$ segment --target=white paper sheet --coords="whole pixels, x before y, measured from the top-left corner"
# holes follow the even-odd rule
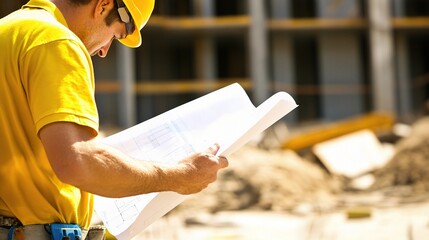
[[[298,106],[289,94],[282,92],[277,93],[256,108],[251,102],[245,91],[239,84],[235,83],[199,98],[102,140],[133,157],[142,160],[159,162],[165,164],[175,164],[179,161],[195,151],[202,151],[215,143],[219,143],[221,147],[217,155],[228,156]],[[95,210],[109,231],[119,239],[130,239],[135,236],[156,220],[185,200],[186,196],[171,192],[163,192],[116,199],[95,196]]]

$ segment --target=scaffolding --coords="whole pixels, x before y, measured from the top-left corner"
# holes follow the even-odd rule
[[[144,42],[140,48],[131,50],[114,43],[107,59],[94,58],[97,97],[102,125],[128,127],[232,82],[239,82],[248,92],[255,104],[258,104],[275,91],[288,91],[301,107],[286,117],[285,121],[295,124],[311,121],[332,121],[372,112],[388,112],[394,114],[399,120],[408,122],[427,112],[426,100],[429,94],[429,2],[416,0],[180,0],[156,0],[154,14],[142,32]],[[2,0],[2,14],[13,7],[11,2]]]

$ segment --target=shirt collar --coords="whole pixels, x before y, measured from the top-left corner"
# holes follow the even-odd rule
[[[49,12],[61,23],[65,26],[68,27],[67,23],[63,15],[60,11],[56,6],[55,4],[48,0],[30,0],[29,2],[22,7],[22,9],[29,8],[34,8],[43,9]]]

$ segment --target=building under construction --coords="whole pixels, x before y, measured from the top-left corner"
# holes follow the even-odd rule
[[[102,126],[116,126],[123,128],[145,120],[204,94],[233,82],[239,82],[246,88],[254,103],[258,104],[277,91],[288,91],[301,107],[284,119],[291,124],[318,121],[332,121],[375,111],[386,111],[395,115],[400,121],[409,122],[426,113],[429,88],[429,1],[417,0],[157,0],[153,16],[143,30],[143,45],[136,49],[129,49],[115,43],[112,47],[106,59],[94,58],[97,98]],[[0,0],[0,13],[3,17],[27,2]]]

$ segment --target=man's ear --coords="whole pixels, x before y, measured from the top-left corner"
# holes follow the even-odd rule
[[[94,13],[94,17],[99,17],[104,15],[108,13],[111,8],[113,8],[114,4],[113,5],[113,0],[96,0],[97,3],[95,7]]]

